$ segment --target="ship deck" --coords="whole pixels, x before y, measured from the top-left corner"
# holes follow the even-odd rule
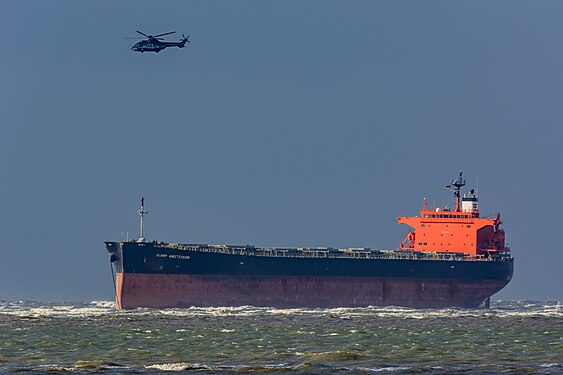
[[[378,259],[427,260],[460,261],[509,261],[513,258],[508,254],[500,254],[493,256],[471,256],[467,254],[454,252],[430,252],[399,250],[371,249],[372,248],[337,248],[323,247],[301,248],[279,247],[257,247],[250,245],[199,244],[183,244],[153,241],[149,243],[137,243],[138,246],[148,245],[158,248],[200,252],[248,256],[286,258],[324,258],[347,259]]]

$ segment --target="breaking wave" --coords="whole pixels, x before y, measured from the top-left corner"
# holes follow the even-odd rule
[[[500,318],[525,317],[548,317],[563,318],[563,303],[556,301],[542,302],[541,301],[501,301],[491,302],[491,309],[467,309],[457,308],[435,309],[417,309],[398,307],[393,307],[337,308],[324,309],[306,308],[297,308],[283,309],[263,307],[244,306],[238,307],[198,307],[161,309],[139,308],[132,310],[115,310],[115,305],[113,301],[97,301],[72,303],[25,302],[21,301],[13,302],[0,301],[0,315],[9,315],[32,318],[51,317],[92,317],[108,315],[132,315],[145,316],[150,315],[188,317],[230,317],[263,316],[267,315],[276,316],[336,317],[344,319],[355,317],[403,318],[414,319],[441,318],[495,317]]]

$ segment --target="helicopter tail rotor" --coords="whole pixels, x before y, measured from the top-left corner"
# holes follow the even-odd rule
[[[182,39],[180,39],[180,42],[179,47],[182,48],[185,46],[186,42],[189,43],[190,43],[189,39],[189,35],[186,37],[183,33],[182,35]]]

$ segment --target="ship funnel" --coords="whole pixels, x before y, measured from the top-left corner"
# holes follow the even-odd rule
[[[477,195],[473,189],[468,193],[463,195],[462,200],[462,212],[478,213],[478,199]]]

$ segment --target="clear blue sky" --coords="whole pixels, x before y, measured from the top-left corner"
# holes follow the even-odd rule
[[[396,248],[408,229],[395,224],[398,214],[417,214],[424,197],[439,204],[452,204],[453,196],[442,187],[463,168],[470,188],[478,184],[482,214],[501,212],[510,246],[516,259],[514,280],[495,299],[563,300],[563,248],[561,244],[563,167],[563,1],[429,1],[278,1],[166,1],[0,1],[0,174],[0,238],[0,300],[88,300],[113,298],[111,274],[103,241],[138,235],[138,199],[144,195],[150,213],[146,221],[147,238],[180,242],[252,244],[256,245]],[[156,55],[130,52],[136,30],[154,34],[175,31],[191,35],[191,43],[186,49],[168,49]]]

